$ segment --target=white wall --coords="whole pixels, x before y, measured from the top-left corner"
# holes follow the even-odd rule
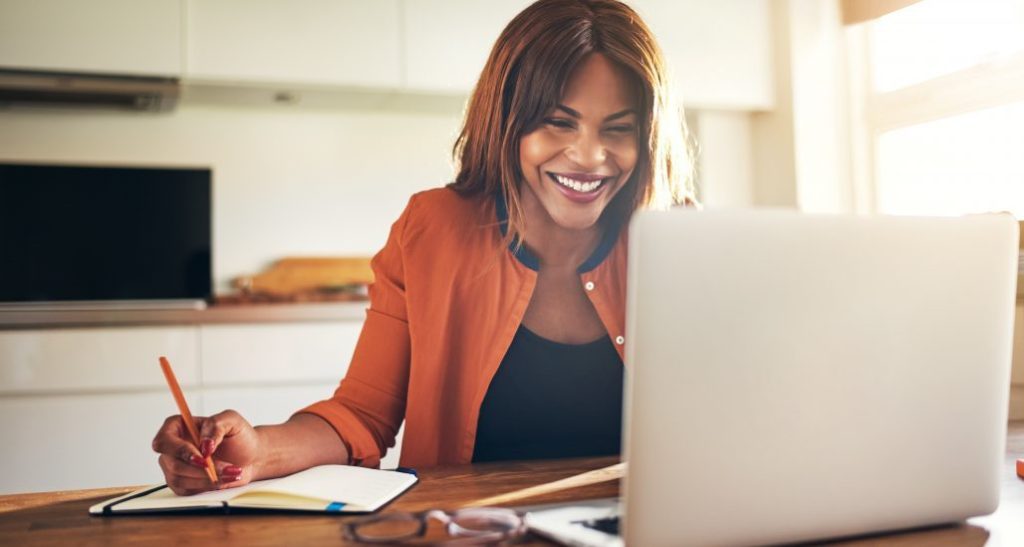
[[[797,197],[799,207],[802,211],[816,213],[834,213],[851,212],[853,208],[851,187],[848,83],[846,77],[844,30],[841,22],[839,2],[832,0],[789,0],[790,33],[792,62],[791,66]]]
[[[752,128],[751,116],[748,112],[706,110],[690,114],[695,123],[692,130],[698,143],[698,164],[699,197],[703,205],[709,208],[724,208],[749,207],[754,205],[754,186]]]
[[[775,109],[751,114],[752,130],[754,185],[754,203],[758,206],[781,207],[797,207],[793,115],[792,65],[790,46],[790,23],[788,11],[788,0],[774,0],[771,5],[773,58]]]
[[[381,247],[391,225],[413,192],[447,183],[453,176],[450,153],[462,116],[445,105],[439,108],[368,109],[287,105],[256,106],[254,101],[231,107],[222,96],[186,102],[169,114],[38,110],[0,112],[0,160],[125,165],[211,166],[214,183],[213,266],[216,292],[227,292],[231,278],[260,271],[276,258],[301,255],[371,255]],[[701,153],[698,159],[704,202],[710,206],[749,206],[755,201],[750,113],[717,110],[690,112]]]
[[[756,205],[798,208],[804,212],[825,213],[852,212],[854,207],[851,186],[850,117],[846,75],[844,30],[840,20],[838,0],[774,0],[772,6],[776,109],[752,115],[755,183],[754,198]]]
[[[275,258],[299,255],[370,255],[383,245],[390,226],[414,191],[443,184],[451,179],[450,151],[460,120],[458,114],[318,109],[284,105],[246,107],[186,103],[170,114],[64,111],[0,111],[0,160],[117,164],[211,166],[214,172],[213,253],[215,286],[219,293],[227,289],[230,278],[259,271]]]

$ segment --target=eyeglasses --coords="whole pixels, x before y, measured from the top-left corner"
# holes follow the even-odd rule
[[[431,545],[473,545],[494,544],[523,534],[526,530],[526,525],[521,515],[512,509],[481,507],[461,509],[451,512],[435,509],[412,513],[386,513],[356,521],[346,522],[343,526],[343,533],[346,539],[363,543],[390,544],[409,541],[424,536],[429,518],[440,521],[451,538]]]

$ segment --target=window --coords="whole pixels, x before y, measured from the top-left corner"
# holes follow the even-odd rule
[[[862,104],[860,164],[863,172],[859,179],[862,210],[891,214],[950,215],[1006,210],[1024,219],[1024,0],[925,0],[849,30],[853,63],[854,101]]]

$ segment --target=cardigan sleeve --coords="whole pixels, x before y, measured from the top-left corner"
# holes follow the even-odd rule
[[[315,403],[296,412],[314,414],[326,420],[335,430],[348,450],[349,464],[377,468],[387,449],[394,446],[396,434],[404,417],[409,374],[410,342],[405,293],[405,272],[403,238],[415,199],[414,195],[403,213],[393,225],[384,248],[373,257],[371,264],[375,279],[369,288],[370,305],[348,371],[331,398]]]

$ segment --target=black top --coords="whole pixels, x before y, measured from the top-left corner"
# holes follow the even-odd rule
[[[580,346],[549,341],[520,326],[488,389],[480,410],[473,461],[478,462],[513,459],[535,459],[619,454],[621,438],[623,375],[622,361],[608,336]]]

